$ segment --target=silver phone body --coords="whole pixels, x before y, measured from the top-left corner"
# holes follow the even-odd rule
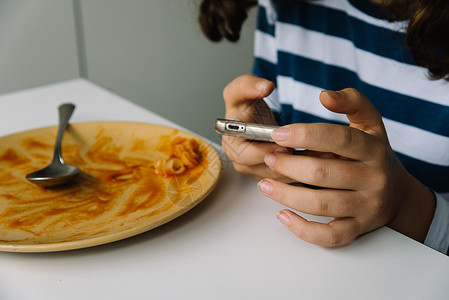
[[[270,142],[274,142],[271,133],[280,126],[257,124],[259,123],[248,123],[239,121],[224,119],[217,119],[215,123],[215,129],[217,133],[224,135],[229,135],[242,137],[247,139],[254,140]]]

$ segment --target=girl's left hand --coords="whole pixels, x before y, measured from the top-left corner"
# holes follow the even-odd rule
[[[259,181],[259,188],[267,196],[293,209],[306,213],[335,218],[328,224],[324,224],[308,221],[290,210],[282,210],[277,217],[296,235],[309,242],[325,246],[336,246],[349,243],[358,236],[387,224],[394,229],[420,241],[424,240],[433,217],[435,202],[433,193],[406,171],[391,148],[381,116],[368,99],[354,89],[345,89],[338,92],[326,91],[321,93],[320,100],[325,107],[333,112],[346,114],[350,122],[348,126],[319,123],[311,124],[298,123],[279,128],[272,135],[279,146],[294,148],[304,148],[310,150],[298,155],[279,153],[268,154],[265,158],[265,162],[272,170],[299,182],[318,187],[320,189],[294,186],[269,178]]]

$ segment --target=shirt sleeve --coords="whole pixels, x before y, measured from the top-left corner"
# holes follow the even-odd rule
[[[448,252],[449,244],[449,194],[441,194],[435,193],[436,199],[436,208],[433,220],[430,227],[426,238],[424,244],[436,250],[445,254],[449,254]]]

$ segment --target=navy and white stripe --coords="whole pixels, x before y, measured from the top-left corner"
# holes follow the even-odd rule
[[[434,81],[429,79],[427,70],[414,64],[409,50],[404,44],[406,22],[388,22],[371,2],[350,0],[317,0],[311,1],[289,0],[259,0],[258,26],[255,35],[255,53],[254,74],[276,82],[275,92],[266,99],[269,106],[278,113],[280,124],[303,122],[327,122],[347,124],[346,116],[327,111],[319,102],[318,95],[323,89],[338,90],[348,87],[356,88],[371,100],[382,115],[392,146],[408,171],[439,194],[440,199],[449,199],[449,83],[442,80]]]

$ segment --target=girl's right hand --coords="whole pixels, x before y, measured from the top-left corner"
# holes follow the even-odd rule
[[[276,125],[276,122],[270,109],[262,98],[269,96],[274,88],[274,84],[267,80],[251,75],[243,75],[236,78],[225,87],[223,94],[226,110],[225,118],[240,121]],[[268,177],[289,183],[291,180],[275,172],[264,163],[264,158],[267,154],[275,152],[290,153],[290,150],[273,143],[250,141],[240,137],[227,136],[223,136],[222,141],[222,146],[225,152],[232,162],[236,171],[252,176],[258,180]]]

